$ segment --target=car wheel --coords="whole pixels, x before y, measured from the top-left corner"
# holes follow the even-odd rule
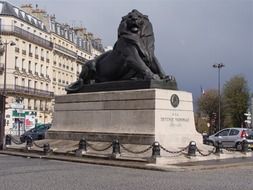
[[[38,138],[38,140],[42,140],[43,139],[43,135],[39,135]]]
[[[242,147],[241,142],[237,142],[235,148],[236,146],[236,150],[241,151],[242,149]]]
[[[213,146],[214,146],[214,142],[212,141],[210,141],[209,140],[208,145]]]

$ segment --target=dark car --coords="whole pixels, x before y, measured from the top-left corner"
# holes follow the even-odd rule
[[[29,130],[25,132],[25,133],[20,136],[20,140],[21,142],[25,142],[27,140],[28,136],[32,137],[32,140],[40,140],[45,138],[45,135],[49,128],[51,128],[51,124],[43,124],[35,126],[35,128]]]

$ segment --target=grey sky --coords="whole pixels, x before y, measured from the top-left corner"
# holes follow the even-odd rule
[[[221,85],[233,76],[237,74],[242,74],[246,79],[252,92],[253,86],[253,0],[9,0],[9,2],[18,7],[22,4],[31,3],[34,7],[37,3],[40,8],[45,9],[50,15],[55,14],[57,21],[67,23],[71,25],[82,25],[97,36],[101,38],[105,46],[114,44],[116,40],[117,28],[122,17],[133,9],[137,9],[144,14],[148,15],[153,25],[156,40],[155,44],[157,57],[161,63],[167,74],[175,75],[179,88],[182,90],[193,92],[195,98],[200,95],[200,85],[205,89],[217,88],[217,69],[212,68],[212,64],[222,62],[227,66],[221,70]]]

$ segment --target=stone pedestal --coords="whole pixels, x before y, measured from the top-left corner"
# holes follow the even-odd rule
[[[200,134],[196,132],[195,128],[194,119],[192,97],[191,93],[181,91],[160,89],[145,89],[141,90],[128,90],[120,91],[98,92],[71,94],[56,97],[55,102],[55,110],[53,120],[53,127],[49,130],[47,138],[54,139],[79,140],[84,137],[89,141],[107,141],[111,142],[114,138],[118,138],[121,143],[134,144],[145,144],[149,145],[155,141],[157,141],[166,148],[171,149],[175,149],[184,147],[188,145],[190,141],[194,140],[198,143],[202,143],[202,139]]]

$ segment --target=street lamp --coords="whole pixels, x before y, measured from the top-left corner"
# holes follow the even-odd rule
[[[213,68],[217,68],[218,70],[218,131],[220,131],[221,127],[220,125],[221,121],[220,122],[221,118],[221,112],[220,114],[221,110],[221,102],[220,87],[220,72],[221,68],[225,66],[223,63],[217,63],[219,64],[215,64],[214,63]]]
[[[6,94],[6,77],[7,73],[6,75],[7,61],[7,53],[8,45],[12,46],[16,45],[13,41],[9,41],[8,43],[7,39],[5,42],[0,41],[0,46],[4,46],[5,57],[4,72],[4,81],[2,95],[3,96],[2,101],[3,101],[1,110],[2,110],[1,122],[0,135],[0,150],[3,150],[4,148],[4,144],[5,128],[5,110],[6,112],[5,108],[6,96],[7,92]]]

